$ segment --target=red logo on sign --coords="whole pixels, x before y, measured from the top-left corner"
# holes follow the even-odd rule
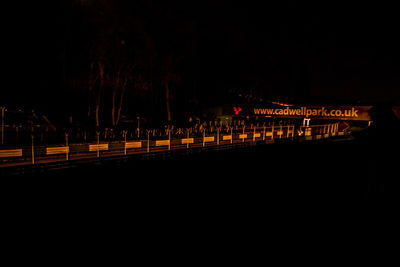
[[[239,114],[242,110],[242,108],[238,107],[233,107],[235,115],[239,115]]]

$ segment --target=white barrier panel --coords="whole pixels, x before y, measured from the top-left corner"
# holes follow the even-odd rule
[[[14,150],[0,150],[0,158],[5,157],[21,157],[22,155],[22,149],[16,149]]]
[[[327,138],[331,135],[328,134],[324,134],[324,137]]]
[[[262,136],[261,135],[260,133],[255,133],[254,136],[254,138],[258,138]]]
[[[266,136],[268,137],[268,136],[272,137],[273,135],[273,131],[269,132],[266,132]]]
[[[89,151],[91,152],[95,151],[99,151],[108,150],[108,144],[101,144],[97,145],[89,145]]]
[[[60,147],[47,147],[46,150],[46,155],[47,155],[64,154],[69,153],[69,147],[67,146],[64,146]]]
[[[204,142],[214,142],[215,138],[216,137],[213,136],[209,137],[204,137]]]
[[[181,139],[183,145],[184,144],[190,144],[194,143],[194,138],[183,138],[185,139]]]
[[[142,142],[138,141],[139,142],[127,142],[125,143],[125,147],[126,149],[135,148],[141,148],[142,146]]]
[[[169,146],[170,144],[170,140],[156,140],[156,146]]]
[[[339,137],[340,136],[343,136],[344,134],[344,132],[338,132]]]
[[[225,135],[227,136],[222,136],[222,140],[225,140],[223,141],[228,140],[232,140],[232,135]]]
[[[247,138],[247,134],[240,134],[239,137],[239,139],[246,139]]]
[[[283,135],[283,131],[279,130],[277,131],[277,135],[282,136]]]
[[[317,140],[322,139],[322,135],[316,135],[316,138]]]

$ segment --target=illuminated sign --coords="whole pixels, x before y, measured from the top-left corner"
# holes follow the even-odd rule
[[[284,108],[253,108],[253,115],[261,116],[259,115],[268,116],[278,117],[297,118],[304,118],[326,119],[349,120],[369,121],[371,118],[369,112],[372,108],[372,106],[304,106],[296,107],[292,106],[288,106]]]

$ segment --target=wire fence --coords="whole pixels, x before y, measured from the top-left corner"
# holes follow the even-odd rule
[[[303,140],[316,140],[338,135],[344,135],[344,132],[339,132],[338,123],[329,124],[297,127],[293,125],[263,126],[261,127],[253,126],[222,127],[186,128],[167,128],[162,130],[148,129],[138,132],[133,136],[127,131],[123,131],[121,136],[116,140],[107,140],[107,138],[100,138],[101,132],[97,132],[95,142],[71,142],[67,133],[64,143],[52,144],[44,145],[40,144],[36,144],[34,136],[31,136],[31,143],[29,146],[17,147],[9,147],[6,149],[0,149],[0,167],[20,165],[84,159],[93,158],[119,156],[124,156],[143,153],[153,153],[178,149],[187,149],[243,143],[250,143],[254,144],[265,143],[272,143],[278,140],[284,140],[288,141],[301,138]]]

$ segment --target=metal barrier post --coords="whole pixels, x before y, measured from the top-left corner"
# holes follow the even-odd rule
[[[68,133],[65,133],[66,147],[68,148],[68,137]],[[68,162],[69,158],[69,149],[68,149],[66,151],[66,159]]]
[[[187,128],[187,139],[189,139],[190,138],[189,131]],[[187,142],[187,149],[189,149],[189,142]]]
[[[126,142],[127,141],[126,138],[127,140],[126,135],[126,131],[123,131],[124,139],[124,155],[127,155]]]
[[[293,124],[292,129],[292,140],[294,140],[295,131],[295,127]]]
[[[217,145],[219,145],[219,128],[217,128]]]
[[[138,117],[140,116],[136,117],[138,121],[137,134],[137,138],[141,137],[140,136],[140,117]]]
[[[35,164],[34,149],[34,136],[35,135],[31,134],[31,143],[32,141],[31,150],[31,156],[33,166]]]
[[[265,141],[266,129],[265,125],[264,127],[263,125],[263,141]]]
[[[232,145],[233,141],[233,127],[231,127],[231,138],[230,142]]]
[[[97,157],[101,156],[100,155],[99,148],[99,140],[100,132],[98,131],[96,132],[97,136]]]
[[[203,148],[205,145],[205,129],[203,129]]]
[[[147,131],[147,152],[148,154],[150,150],[149,147],[150,149],[149,142],[149,133],[151,132]]]
[[[4,117],[5,107],[1,107],[1,111],[2,109],[1,114],[2,118],[1,121],[2,119],[1,124],[1,143],[3,146],[4,142]]]
[[[172,149],[171,148],[171,130],[168,130],[168,141],[169,139],[168,146],[168,150]]]
[[[274,122],[272,126],[272,132],[271,139],[273,142],[274,138]]]

